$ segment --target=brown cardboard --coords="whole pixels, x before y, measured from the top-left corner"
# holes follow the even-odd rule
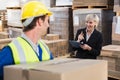
[[[83,60],[79,59],[63,58],[59,58],[61,59],[57,59],[49,61],[37,63],[31,64],[24,64],[18,65],[6,66],[4,69],[4,79],[7,80],[107,80],[107,62],[102,60],[89,60],[87,59]]]
[[[99,58],[97,59],[106,60],[108,63],[108,76],[113,78],[120,79],[120,46],[118,45],[107,45],[102,47],[101,55],[97,57]]]
[[[10,43],[13,39],[14,38],[7,38],[5,39],[0,39],[0,49],[1,49]]]
[[[6,32],[0,32],[0,39],[4,39],[9,38],[9,34]]]
[[[120,46],[118,45],[107,45],[102,47],[101,55],[99,56],[108,56],[120,58]]]
[[[64,39],[61,39],[57,40],[44,40],[44,41],[49,48],[55,58],[56,57],[65,56],[68,52],[68,40]]]

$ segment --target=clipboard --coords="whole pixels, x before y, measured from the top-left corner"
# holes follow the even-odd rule
[[[76,41],[72,40],[69,40],[69,45],[70,43],[71,47],[78,48],[80,48],[80,43]]]

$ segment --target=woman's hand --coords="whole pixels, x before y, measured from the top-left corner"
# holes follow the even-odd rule
[[[83,50],[87,50],[90,51],[92,49],[89,45],[85,44],[84,45],[80,45],[80,46]]]
[[[85,38],[82,36],[84,36],[83,32],[81,32],[78,37],[77,43],[78,42],[79,42]]]

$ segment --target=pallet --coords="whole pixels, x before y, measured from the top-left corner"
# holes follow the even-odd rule
[[[108,77],[120,80],[120,72],[116,71],[108,71]]]
[[[7,9],[21,9],[21,7],[7,7]]]
[[[92,5],[83,6],[79,5],[74,5],[73,4],[72,9],[83,9],[88,8],[89,9],[93,8],[100,9],[108,9],[108,5],[104,6],[98,6],[94,5],[96,6]]]
[[[11,42],[14,38],[7,38],[5,39],[0,39],[0,50]]]
[[[5,10],[0,10],[0,20],[6,20],[7,18],[6,19],[7,13],[7,11]]]
[[[54,6],[57,7],[70,7],[71,9],[72,5],[62,5],[60,6]]]
[[[12,25],[6,24],[9,26],[7,27],[15,28],[24,29],[24,26],[20,26]]]

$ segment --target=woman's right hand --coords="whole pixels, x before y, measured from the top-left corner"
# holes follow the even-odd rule
[[[84,36],[83,32],[81,32],[78,37],[77,43],[78,42],[79,42],[85,38],[82,36]]]

